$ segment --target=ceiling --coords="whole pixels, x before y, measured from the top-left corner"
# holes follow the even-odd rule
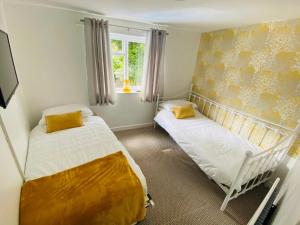
[[[59,6],[70,7],[104,14],[105,16],[136,21],[140,21],[154,23],[165,24],[172,27],[193,29],[201,31],[206,31],[219,29],[227,27],[238,26],[263,22],[296,18],[300,17],[300,0],[38,0],[39,3],[45,3]]]

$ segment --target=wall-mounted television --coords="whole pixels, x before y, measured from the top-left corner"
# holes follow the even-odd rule
[[[0,30],[0,106],[4,108],[6,108],[17,87],[19,83],[17,76],[13,59],[10,46],[8,35],[4,31]]]

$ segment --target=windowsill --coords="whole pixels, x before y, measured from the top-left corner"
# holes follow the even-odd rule
[[[116,89],[116,93],[119,94],[137,94],[141,93],[141,90],[136,90],[134,89],[130,92],[125,92],[121,89]]]

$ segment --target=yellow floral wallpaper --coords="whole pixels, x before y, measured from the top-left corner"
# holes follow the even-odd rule
[[[193,79],[193,90],[216,101],[225,104],[230,105],[240,110],[254,115],[275,123],[294,128],[300,116],[300,19],[288,21],[259,24],[250,26],[203,33],[201,37],[196,67]],[[290,154],[295,155],[299,152],[300,148],[294,146]]]

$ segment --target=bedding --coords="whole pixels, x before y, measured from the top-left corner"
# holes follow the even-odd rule
[[[74,128],[52,133],[46,133],[43,125],[39,125],[34,128],[30,134],[29,147],[25,171],[25,180],[27,181],[50,175],[84,164],[98,158],[104,157],[117,152],[118,151],[122,151],[131,167],[140,180],[144,190],[144,193],[147,193],[147,187],[145,178],[139,167],[134,161],[126,149],[118,140],[106,124],[102,118],[95,116],[86,117],[83,127]]]
[[[82,224],[91,225],[95,224],[116,225],[127,225],[144,219],[145,215],[145,205],[143,188],[138,178],[129,165],[127,159],[122,152],[118,152],[71,169],[27,182],[23,185],[22,190],[20,208],[20,225],[43,225],[64,224],[73,225]]]
[[[217,182],[225,185],[229,187],[232,183],[243,162],[243,161],[246,156],[246,151],[250,150],[254,155],[262,151],[247,141],[242,139],[215,122],[202,115],[199,111],[195,110],[195,117],[183,119],[176,119],[174,115],[169,110],[164,109],[159,111],[154,120],[163,128],[164,128],[177,143],[193,160],[206,174]],[[235,188],[240,190],[243,181],[240,180]]]

